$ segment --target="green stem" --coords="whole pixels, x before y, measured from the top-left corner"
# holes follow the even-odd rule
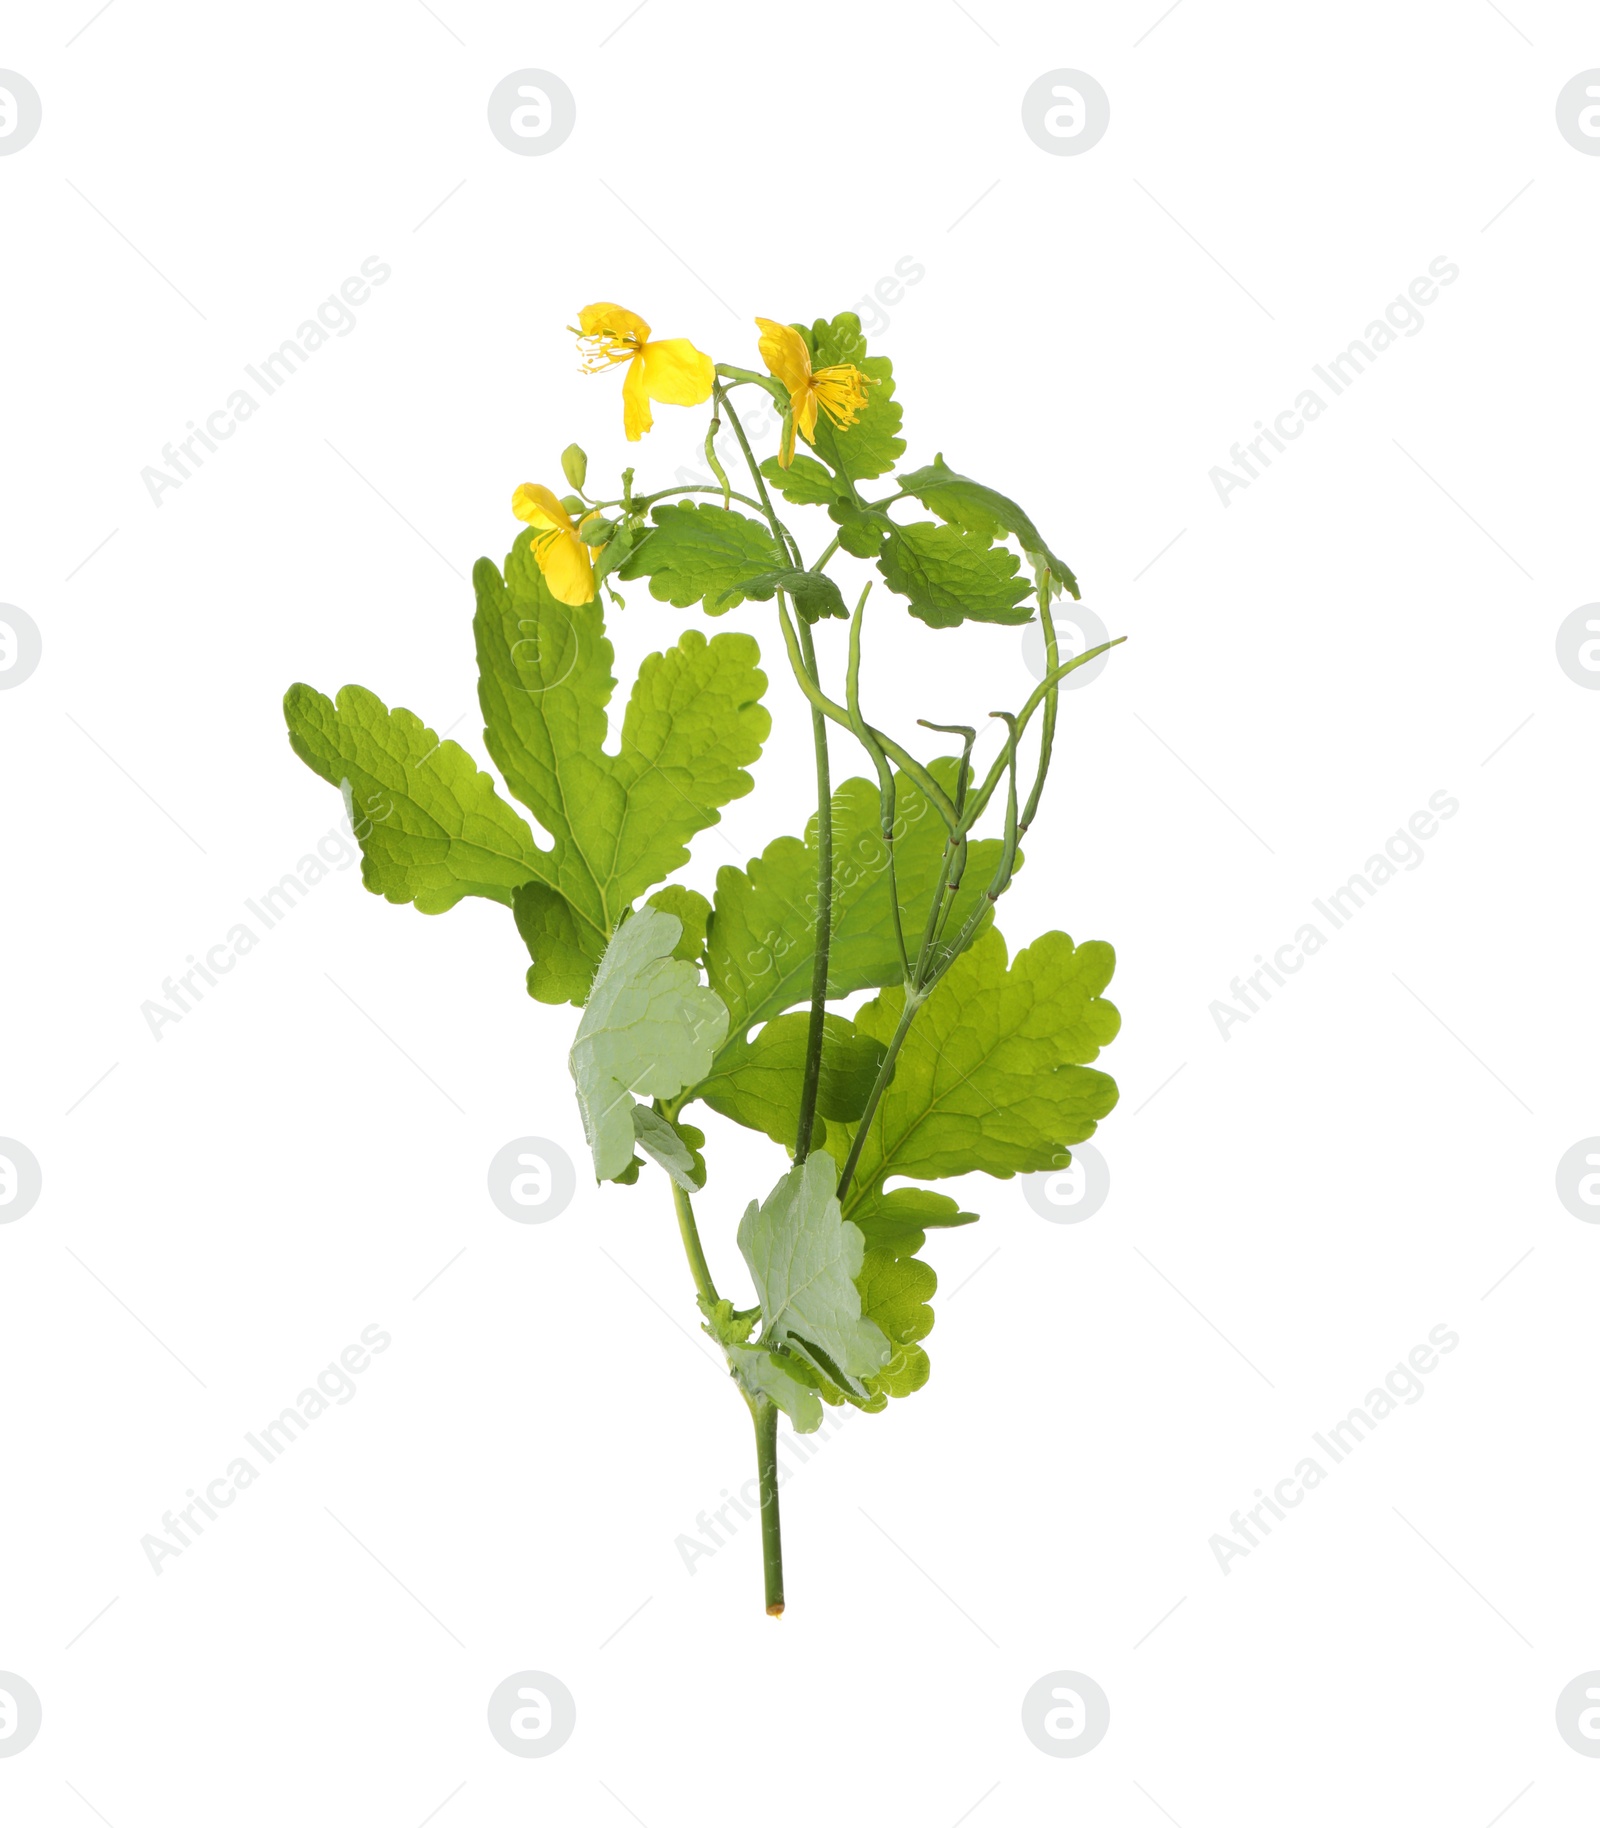
[[[809,701],[831,720],[853,733],[854,727],[848,710],[826,695],[806,673],[798,640],[788,615],[784,594],[780,590],[777,594],[781,628],[795,678]],[[876,727],[867,724],[866,729],[902,771],[912,779],[934,805],[948,829],[954,833],[956,823],[955,809],[948,796],[924,766],[902,746]]]
[[[813,698],[812,727],[817,789],[818,855],[811,1005],[795,1147],[795,1163],[803,1162],[809,1153],[815,1121],[826,1010],[832,905],[832,809],[825,712]],[[716,410],[727,412],[776,539],[791,552],[798,569],[800,557],[778,519],[741,421],[720,387],[715,388]],[[810,626],[801,618],[797,637],[801,668],[814,693],[820,694],[819,670]],[[787,637],[791,630],[784,594],[779,590],[776,597]]]
[[[703,1249],[691,1203],[687,1193],[677,1182],[672,1181],[673,1195],[680,1235],[698,1294],[714,1306],[719,1299]]]
[[[769,1616],[780,1617],[785,1609],[779,1503],[777,1453],[778,1408],[763,1396],[751,1404],[756,1436],[761,1510],[762,1545],[766,1611]]]
[[[795,1148],[795,1163],[802,1163],[809,1154],[816,1115],[827,999],[832,905],[833,843],[831,793],[826,718],[816,706],[811,707],[817,790],[817,877],[811,1006]],[[811,631],[803,619],[798,627],[803,659],[809,676],[816,681],[818,668]]]
[[[1035,780],[1019,822],[1019,835],[1027,833],[1036,813],[1052,757],[1053,743],[1057,719],[1059,691],[1058,686],[1052,686],[1047,694],[1041,732],[1038,766]],[[1045,670],[1047,677],[1057,669],[1059,657],[1057,637],[1050,609],[1050,587],[1047,579],[1040,583],[1038,598],[1040,618],[1045,647]]]
[[[875,1080],[838,1182],[836,1196],[842,1204],[864,1147],[879,1102],[893,1075],[895,1062],[917,1012],[924,999],[924,993],[908,985],[901,1015]]]
[[[897,817],[896,793],[893,774],[882,746],[874,738],[862,715],[860,707],[859,678],[864,607],[871,587],[870,581],[863,588],[851,622],[847,676],[847,707],[856,736],[872,757],[880,786],[880,826],[885,849],[885,865],[895,937],[904,980],[909,982],[910,970],[903,929],[894,851]]]

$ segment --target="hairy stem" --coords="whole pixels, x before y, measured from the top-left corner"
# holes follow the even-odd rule
[[[756,1436],[761,1510],[762,1546],[766,1612],[771,1617],[780,1617],[785,1609],[779,1503],[777,1452],[778,1408],[763,1396],[751,1404]]]

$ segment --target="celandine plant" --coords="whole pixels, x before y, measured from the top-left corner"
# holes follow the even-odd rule
[[[1077,583],[1014,501],[934,460],[874,497],[862,492],[904,453],[889,360],[869,355],[854,314],[802,327],[757,318],[764,372],[714,362],[685,339],[657,340],[633,312],[599,303],[580,313],[579,343],[591,372],[620,365],[627,438],[650,430],[653,402],[711,407],[704,452],[718,484],[636,493],[631,468],[614,496],[587,494],[587,458],[574,444],[561,457],[569,495],[524,483],[512,511],[527,524],[501,568],[477,561],[475,627],[485,744],[511,794],[536,817],[544,843],[461,747],[355,685],[333,700],[296,684],[284,703],[294,751],[345,797],[369,890],[434,915],[475,894],[507,905],[532,957],[526,988],[539,1001],[581,1008],[569,1063],[597,1180],[634,1183],[647,1157],[666,1175],[705,1330],[720,1346],[756,1429],[767,1612],[784,1610],[776,1448],[780,1411],[801,1434],[819,1427],[824,1403],[878,1412],[926,1383],[935,1275],[922,1256],[928,1232],[978,1218],[923,1183],[979,1171],[998,1177],[1062,1167],[1116,1102],[1115,1082],[1089,1065],[1117,1032],[1110,946],[1048,931],[1012,958],[992,919],[1041,800],[1056,731],[1059,681],[1105,648],[1060,661],[1050,604]],[[810,705],[818,808],[803,837],[778,837],[745,869],[721,868],[714,900],[665,880],[689,861],[688,841],[746,792],[769,727],[757,642],[748,633],[687,631],[638,670],[615,756],[605,751],[613,656],[599,594],[640,579],[658,601],[719,616],[750,600],[771,604],[791,675]],[[1041,621],[1047,673],[1014,713],[994,712],[1004,736],[986,769],[974,764],[974,728],[922,723],[959,740],[957,751],[925,761],[868,718],[858,690],[869,579],[850,609],[829,566],[840,555],[867,562],[928,628]],[[736,1236],[757,1300],[740,1307],[714,1281],[691,1201],[707,1184],[703,1133],[685,1119],[696,1102],[769,1137],[793,1158],[764,1197],[748,1200]],[[783,414],[779,450],[759,462],[733,402],[743,387],[766,390]],[[832,533],[810,564],[772,497],[825,514]],[[864,750],[872,771],[831,788],[830,722]],[[749,473],[735,489],[715,449],[726,420]],[[849,1017],[829,1004],[870,989],[879,993]],[[902,518],[913,501],[935,518]]]

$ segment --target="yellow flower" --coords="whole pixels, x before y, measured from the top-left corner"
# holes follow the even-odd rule
[[[578,333],[586,372],[594,373],[620,361],[628,364],[623,386],[625,436],[637,442],[653,425],[650,401],[689,406],[705,403],[712,391],[714,371],[712,360],[685,338],[650,341],[650,325],[631,311],[611,303],[595,303],[582,308]]]
[[[554,493],[541,485],[524,483],[515,490],[511,506],[515,516],[538,530],[529,547],[553,595],[565,605],[578,606],[588,603],[596,594],[591,554],[598,549],[585,545],[580,530]]]
[[[790,411],[779,456],[780,467],[791,467],[796,429],[813,444],[819,404],[838,428],[849,428],[869,402],[865,387],[874,383],[852,364],[841,364],[813,370],[809,350],[796,329],[758,316],[755,321],[761,331],[759,350],[770,372],[790,393]]]

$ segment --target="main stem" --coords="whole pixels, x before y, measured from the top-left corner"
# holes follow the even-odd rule
[[[831,929],[832,863],[831,795],[826,716],[814,699],[811,708],[817,788],[818,852],[815,935],[810,1015],[795,1148],[795,1164],[803,1163],[809,1154],[815,1121],[825,1023]],[[743,427],[724,390],[716,388],[716,411],[727,414],[780,551],[790,551],[798,567],[800,555],[792,550],[774,510],[768,490]],[[813,689],[820,692],[819,672],[811,628],[799,615],[797,633],[803,667]],[[776,1490],[774,1486],[774,1543],[776,1539]],[[778,612],[783,613],[781,592]]]
[[[831,793],[826,718],[814,705],[811,711],[815,758],[818,808],[816,912],[810,1016],[795,1149],[796,1165],[809,1155],[817,1105],[825,1021],[831,936],[832,846]],[[818,671],[810,627],[801,619],[798,630],[806,670],[815,681]]]
[[[780,1617],[785,1610],[778,1486],[777,1441],[779,1410],[763,1396],[752,1404],[757,1444],[766,1613],[773,1617]]]

